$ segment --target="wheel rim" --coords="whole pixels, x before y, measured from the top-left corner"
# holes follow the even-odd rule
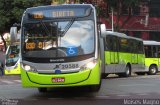
[[[126,68],[126,74],[129,75],[130,75],[130,71],[128,65]]]
[[[156,68],[151,68],[151,72],[152,74],[156,73]]]

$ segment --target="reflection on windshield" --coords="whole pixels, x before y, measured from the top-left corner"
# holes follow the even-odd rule
[[[6,55],[6,66],[14,66],[17,62],[19,58],[19,46],[17,45],[13,46],[10,46],[8,51]]]
[[[94,25],[93,21],[89,20],[83,21],[76,21],[70,20],[72,21],[54,22],[43,22],[31,23],[25,24],[25,35],[24,42],[25,40],[24,47],[24,53],[29,56],[36,57],[60,57],[75,56],[88,54],[93,53],[94,49]]]

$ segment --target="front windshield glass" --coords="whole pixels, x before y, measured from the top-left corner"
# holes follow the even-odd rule
[[[92,20],[90,20],[76,21],[72,19],[68,21],[48,21],[42,22],[44,21],[40,21],[33,23],[28,23],[24,25],[24,37],[23,54],[25,54],[25,56],[34,57],[46,58],[65,57],[76,56],[90,54],[94,52],[94,28],[94,24]]]
[[[16,45],[14,46],[9,46],[9,49],[6,55],[6,66],[14,66],[17,62],[19,59],[19,52],[20,46]]]

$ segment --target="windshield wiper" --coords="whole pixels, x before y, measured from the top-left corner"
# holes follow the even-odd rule
[[[60,35],[58,36],[63,37],[72,25],[74,23],[75,19],[74,17],[73,19],[71,19],[67,25],[65,27],[63,32],[61,33],[60,34]]]

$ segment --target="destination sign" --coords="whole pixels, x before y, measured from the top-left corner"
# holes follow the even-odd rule
[[[51,8],[53,9],[44,9],[36,10],[28,12],[28,17],[31,19],[39,19],[54,18],[63,18],[78,17],[84,17],[90,15],[91,11],[91,8],[63,8],[57,9]]]

